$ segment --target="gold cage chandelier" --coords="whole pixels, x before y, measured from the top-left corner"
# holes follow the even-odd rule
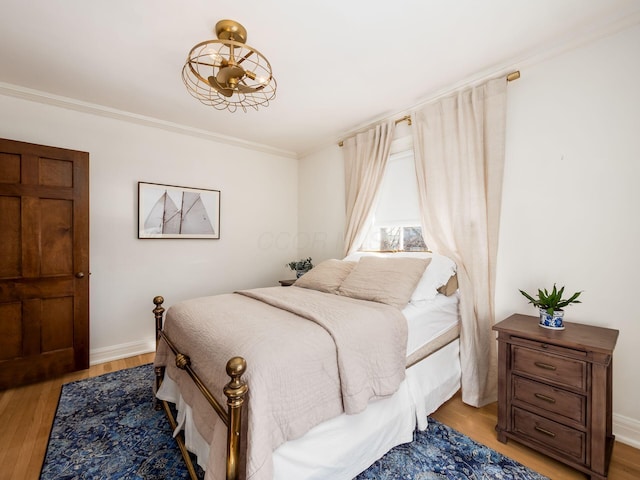
[[[240,24],[231,20],[221,20],[215,25],[216,40],[208,40],[195,45],[191,50],[182,71],[182,78],[190,94],[206,105],[212,106],[219,110],[227,109],[233,113],[239,108],[246,112],[248,107],[258,110],[258,106],[267,106],[275,96],[276,84],[269,61],[256,49],[245,44],[247,37],[247,30]]]

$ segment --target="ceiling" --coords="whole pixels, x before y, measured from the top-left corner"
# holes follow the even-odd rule
[[[0,21],[0,92],[13,95],[32,93],[74,105],[96,106],[105,112],[124,111],[133,118],[158,120],[162,124],[264,146],[276,152],[296,157],[314,151],[371,122],[400,113],[459,83],[518,67],[527,60],[610,30],[612,26],[639,21],[640,0],[329,0],[311,2],[299,0],[246,0],[242,1],[196,0],[3,0]],[[279,87],[269,107],[232,113],[203,105],[188,94],[181,80],[181,69],[192,45],[214,37],[214,24],[225,17],[242,23],[248,31],[247,44],[259,49],[270,61]]]

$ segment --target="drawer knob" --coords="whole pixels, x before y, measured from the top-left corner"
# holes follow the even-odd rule
[[[552,432],[537,425],[535,425],[534,428],[535,430],[540,432],[553,438],[557,435],[556,434]]]
[[[556,366],[541,362],[536,362],[534,364],[538,367],[547,370],[555,371],[556,370]]]
[[[537,398],[550,403],[556,403],[556,400],[552,397],[539,393],[536,393],[533,395]]]

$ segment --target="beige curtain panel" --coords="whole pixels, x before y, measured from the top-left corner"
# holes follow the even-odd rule
[[[413,114],[414,149],[424,237],[430,249],[450,257],[457,263],[460,294],[462,386],[462,398],[465,403],[480,407],[497,399],[496,342],[491,329],[494,322],[494,300],[496,261],[504,160],[506,102],[506,79],[499,78],[428,104]]]
[[[345,201],[346,205],[345,256],[359,248],[367,234],[368,224],[380,187],[389,155],[395,127],[395,122],[391,120],[344,140],[343,147],[345,174]]]

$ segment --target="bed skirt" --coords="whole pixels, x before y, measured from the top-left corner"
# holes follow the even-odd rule
[[[351,480],[396,445],[412,441],[412,433],[416,427],[423,430],[427,427],[427,417],[457,392],[460,387],[459,339],[456,339],[418,363],[407,369],[405,379],[396,393],[389,398],[373,401],[365,411],[355,415],[342,414],[313,428],[304,436],[281,445],[274,453],[274,480],[327,480]],[[197,456],[199,465],[206,469],[210,447],[194,427],[191,409],[183,400],[175,383],[166,375],[156,397],[176,404],[178,412],[176,433],[184,429],[186,447]]]

